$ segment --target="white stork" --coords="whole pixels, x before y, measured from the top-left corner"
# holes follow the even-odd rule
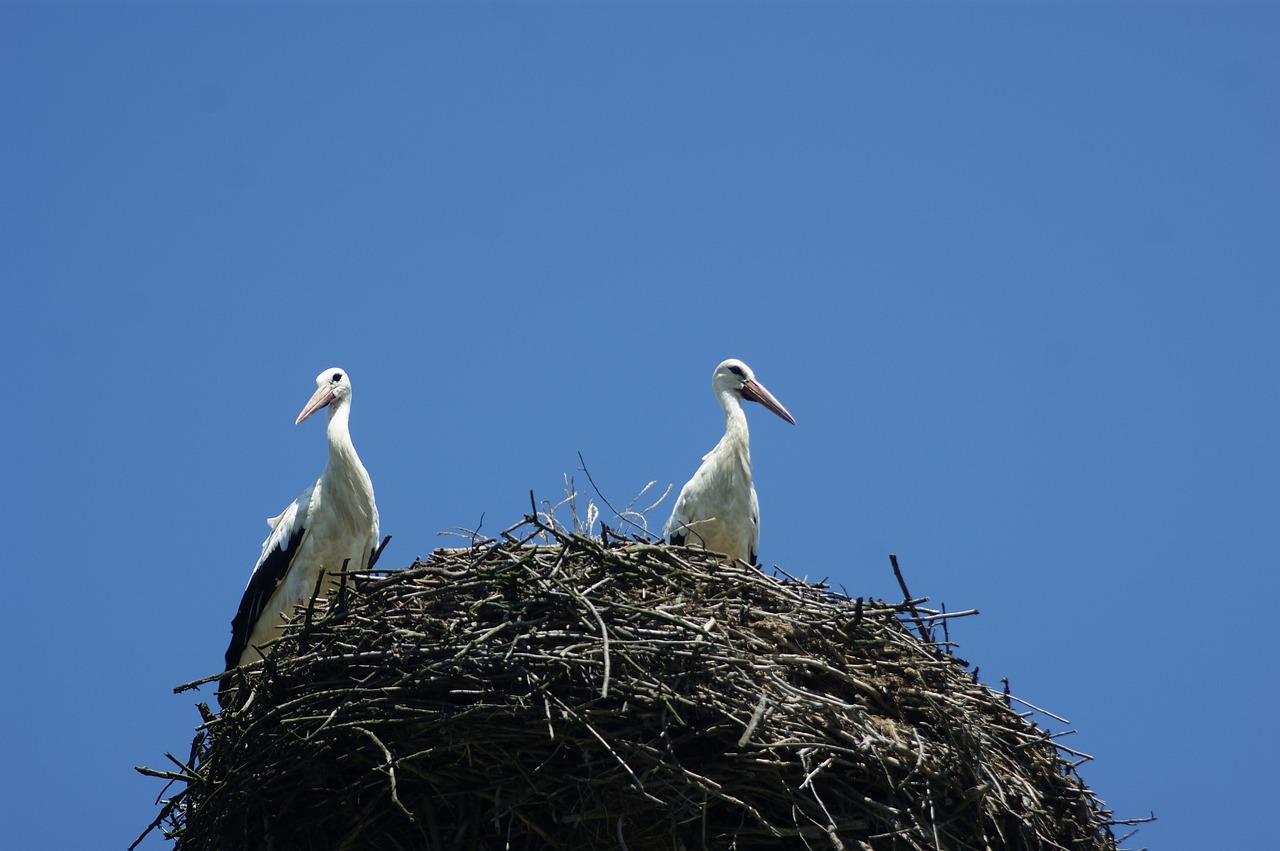
[[[665,542],[677,545],[694,544],[755,565],[759,546],[759,513],[757,496],[752,480],[748,427],[742,400],[756,401],[794,425],[796,420],[755,378],[750,368],[740,360],[730,359],[718,364],[713,374],[713,389],[725,415],[725,434],[716,446],[704,456],[700,467],[682,489],[663,531]]]
[[[309,487],[278,516],[267,520],[271,529],[232,623],[232,638],[226,653],[227,670],[262,658],[261,645],[281,634],[283,619],[310,602],[323,572],[339,572],[346,561],[349,571],[369,568],[378,555],[379,521],[371,480],[355,451],[348,426],[353,386],[344,370],[332,367],[316,377],[317,389],[298,416],[295,425],[328,406],[328,461],[318,480]],[[337,585],[329,579],[320,591],[327,596]]]

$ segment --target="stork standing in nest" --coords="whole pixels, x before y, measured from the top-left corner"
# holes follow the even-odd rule
[[[702,460],[702,464],[682,489],[663,531],[664,540],[669,544],[697,546],[756,564],[760,533],[758,500],[752,479],[748,428],[743,399],[759,403],[790,423],[795,425],[795,419],[754,376],[750,368],[740,360],[730,359],[718,364],[713,374],[713,389],[725,415],[725,433],[720,441]]]
[[[316,379],[317,389],[296,419],[295,425],[328,406],[328,461],[318,480],[276,517],[267,520],[271,529],[232,623],[232,638],[226,653],[227,670],[263,658],[262,645],[282,633],[282,621],[299,607],[308,604],[319,585],[322,596],[328,596],[337,585],[334,579],[318,584],[323,573],[370,568],[378,556],[379,520],[371,480],[357,454],[348,429],[353,387],[345,371],[334,367],[321,373]]]

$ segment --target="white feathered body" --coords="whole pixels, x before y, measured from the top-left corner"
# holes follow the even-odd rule
[[[669,541],[684,535],[686,545],[696,545],[752,564],[758,551],[760,537],[758,501],[752,478],[747,422],[740,404],[726,404],[726,432],[718,444],[703,457],[701,465],[680,492],[672,514],[664,528],[664,538]]]
[[[339,573],[345,561],[350,572],[366,568],[380,538],[378,513],[371,480],[354,449],[347,430],[348,407],[344,405],[334,410],[328,424],[329,460],[319,479],[280,515],[267,521],[273,527],[245,593],[247,598],[255,594],[255,582],[264,587],[256,589],[258,596],[270,593],[252,627],[237,664],[244,665],[262,658],[255,648],[281,635],[284,620],[310,601],[322,573]],[[272,561],[287,558],[291,540],[301,532],[301,537],[282,577],[271,590],[265,587],[272,580],[259,574],[267,572]],[[338,580],[331,576],[320,590],[325,598],[337,587]]]

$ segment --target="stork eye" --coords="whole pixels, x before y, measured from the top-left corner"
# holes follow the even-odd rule
[[[334,382],[340,382],[343,376],[341,372],[335,372],[333,375],[331,380]]]
[[[728,366],[728,370],[739,377],[745,377],[745,374],[741,366],[734,365]]]

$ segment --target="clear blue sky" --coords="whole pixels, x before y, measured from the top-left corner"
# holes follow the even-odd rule
[[[1274,839],[1276,570],[1280,563],[1280,12],[1275,4],[1039,3],[391,3],[1,3],[0,8],[0,345],[6,365],[4,536],[11,544],[0,625],[5,644],[2,833],[8,848],[123,848],[152,817],[160,785],[131,771],[186,751],[198,713],[172,686],[219,670],[232,616],[272,516],[322,469],[323,421],[292,425],[320,369],[341,365],[354,379],[353,436],[376,486],[391,566],[451,542],[436,533],[460,526],[497,530],[521,517],[530,491],[555,499],[580,450],[609,498],[624,503],[648,481],[682,484],[722,429],[709,378],[721,358],[741,356],[799,420],[793,428],[759,408],[750,411],[765,560],[862,595],[898,597],[887,556],[897,552],[913,591],[954,609],[981,608],[952,631],[985,680],[1070,719],[1088,783],[1122,816],[1161,816],[1129,845],[1164,849],[1261,848]]]

